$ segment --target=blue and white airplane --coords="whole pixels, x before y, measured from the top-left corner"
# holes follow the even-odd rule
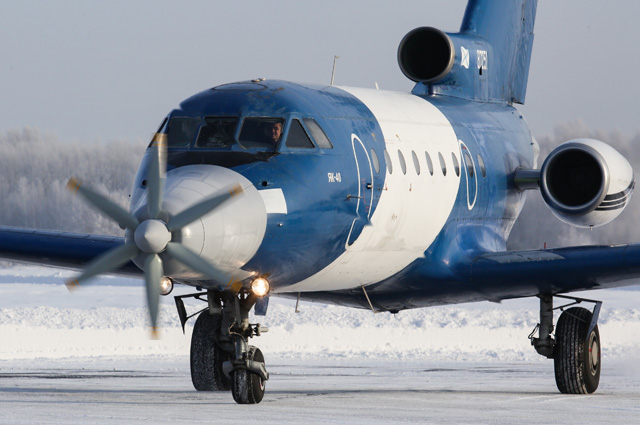
[[[206,303],[196,320],[191,343],[192,382],[198,391],[230,390],[237,403],[260,403],[269,377],[261,351],[247,342],[267,329],[249,322],[249,311],[265,315],[271,294],[393,313],[406,309],[467,302],[530,297],[540,298],[540,325],[530,338],[538,353],[554,360],[557,386],[562,393],[581,394],[595,392],[601,372],[600,341],[597,323],[601,302],[571,297],[572,291],[632,285],[640,275],[640,245],[578,247],[528,251],[506,251],[506,241],[530,189],[538,189],[556,217],[575,226],[590,227],[608,223],[620,214],[634,190],[634,173],[627,160],[607,144],[591,139],[571,140],[557,147],[538,167],[538,146],[516,104],[524,104],[532,46],[537,0],[470,0],[459,33],[445,33],[427,26],[410,31],[399,44],[398,59],[402,72],[416,84],[411,94],[349,87],[303,85],[277,80],[259,79],[217,86],[190,97],[164,119],[147,150],[134,183],[130,209],[126,211],[72,178],[68,185],[126,230],[123,238],[1,227],[0,257],[43,264],[85,269],[68,287],[78,285],[101,273],[144,274],[152,327],[156,327],[159,298],[177,284],[196,286],[198,293],[175,297],[182,325],[188,320],[183,298],[192,296]],[[570,300],[554,324],[554,298]],[[567,306],[578,303],[594,304],[591,309]]]

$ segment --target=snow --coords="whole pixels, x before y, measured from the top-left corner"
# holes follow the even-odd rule
[[[73,272],[38,267],[11,266],[0,271],[0,422],[4,424],[43,423],[192,423],[206,418],[216,423],[253,420],[263,423],[412,423],[509,423],[525,420],[529,423],[576,423],[582,420],[597,423],[640,423],[640,293],[639,289],[584,292],[583,297],[604,300],[599,326],[603,342],[603,370],[600,388],[594,396],[562,396],[556,392],[552,362],[537,355],[526,338],[538,321],[538,304],[536,299],[515,300],[497,304],[483,303],[405,311],[395,315],[303,302],[296,314],[294,301],[272,298],[267,317],[253,317],[271,330],[252,342],[263,350],[271,377],[263,403],[257,406],[236,406],[228,393],[197,393],[190,384],[189,349],[193,319],[189,322],[183,335],[171,296],[161,299],[162,340],[150,340],[142,281],[102,276],[93,284],[69,294],[63,283]],[[205,304],[189,300],[188,312],[197,312]],[[172,295],[194,292],[194,288],[177,288]]]

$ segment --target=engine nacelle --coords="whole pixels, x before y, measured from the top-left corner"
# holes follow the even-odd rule
[[[540,191],[547,205],[559,219],[569,224],[580,227],[593,227],[607,224],[617,217],[626,206],[632,194],[635,185],[633,170],[628,161],[612,147],[600,141],[591,139],[575,139],[562,144],[552,151],[543,163],[540,172]]]
[[[498,98],[503,94],[500,88],[496,88],[500,93],[491,92],[489,69],[494,69],[489,66],[489,58],[493,57],[492,47],[486,40],[472,34],[460,33],[446,33],[431,27],[420,27],[409,32],[402,40],[398,49],[398,63],[405,76],[418,83],[412,92],[416,94],[443,94],[456,97],[471,98],[479,100],[489,100],[493,97]]]
[[[435,28],[429,27],[421,27],[413,30],[406,35],[402,40],[399,46],[398,53],[398,62],[402,72],[410,79],[416,82],[432,83],[437,82],[447,75],[453,66],[455,61],[455,48],[451,38],[443,32]]]

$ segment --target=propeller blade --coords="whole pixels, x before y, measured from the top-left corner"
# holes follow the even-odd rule
[[[253,275],[253,273],[240,270],[236,270],[232,273],[225,272],[215,267],[195,253],[189,249],[178,243],[170,242],[167,245],[166,250],[169,254],[193,270],[202,274],[218,282],[228,282],[227,287],[231,287],[236,282],[244,279]]]
[[[145,273],[145,281],[148,307],[151,320],[151,330],[152,338],[156,339],[158,336],[158,329],[157,322],[159,307],[160,287],[160,283],[163,273],[162,261],[157,254],[150,254],[145,259],[144,269]]]
[[[67,184],[67,188],[82,195],[86,199],[95,207],[114,220],[122,227],[132,229],[134,229],[138,226],[139,222],[135,217],[118,205],[109,200],[103,196],[86,187],[82,186],[78,180],[72,177]]]
[[[164,188],[165,184],[166,164],[166,154],[167,134],[163,133],[156,133],[151,144],[151,155],[152,155],[147,174],[148,202],[148,213],[150,218],[155,219],[159,218],[162,206]]]
[[[227,188],[227,189],[224,193],[211,197],[192,206],[173,217],[169,221],[167,227],[171,233],[172,232],[180,229],[205,215],[229,200],[243,193],[243,188],[239,185]]]
[[[117,269],[135,257],[139,252],[139,250],[135,244],[129,243],[109,251],[93,260],[79,276],[64,283],[70,291],[81,283],[89,279],[105,272]]]

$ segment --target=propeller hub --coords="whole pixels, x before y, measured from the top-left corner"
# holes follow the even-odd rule
[[[166,246],[171,240],[171,235],[165,223],[159,220],[150,219],[141,223],[136,229],[134,235],[134,239],[137,246],[140,250],[146,253],[151,253],[158,254],[165,250]]]

